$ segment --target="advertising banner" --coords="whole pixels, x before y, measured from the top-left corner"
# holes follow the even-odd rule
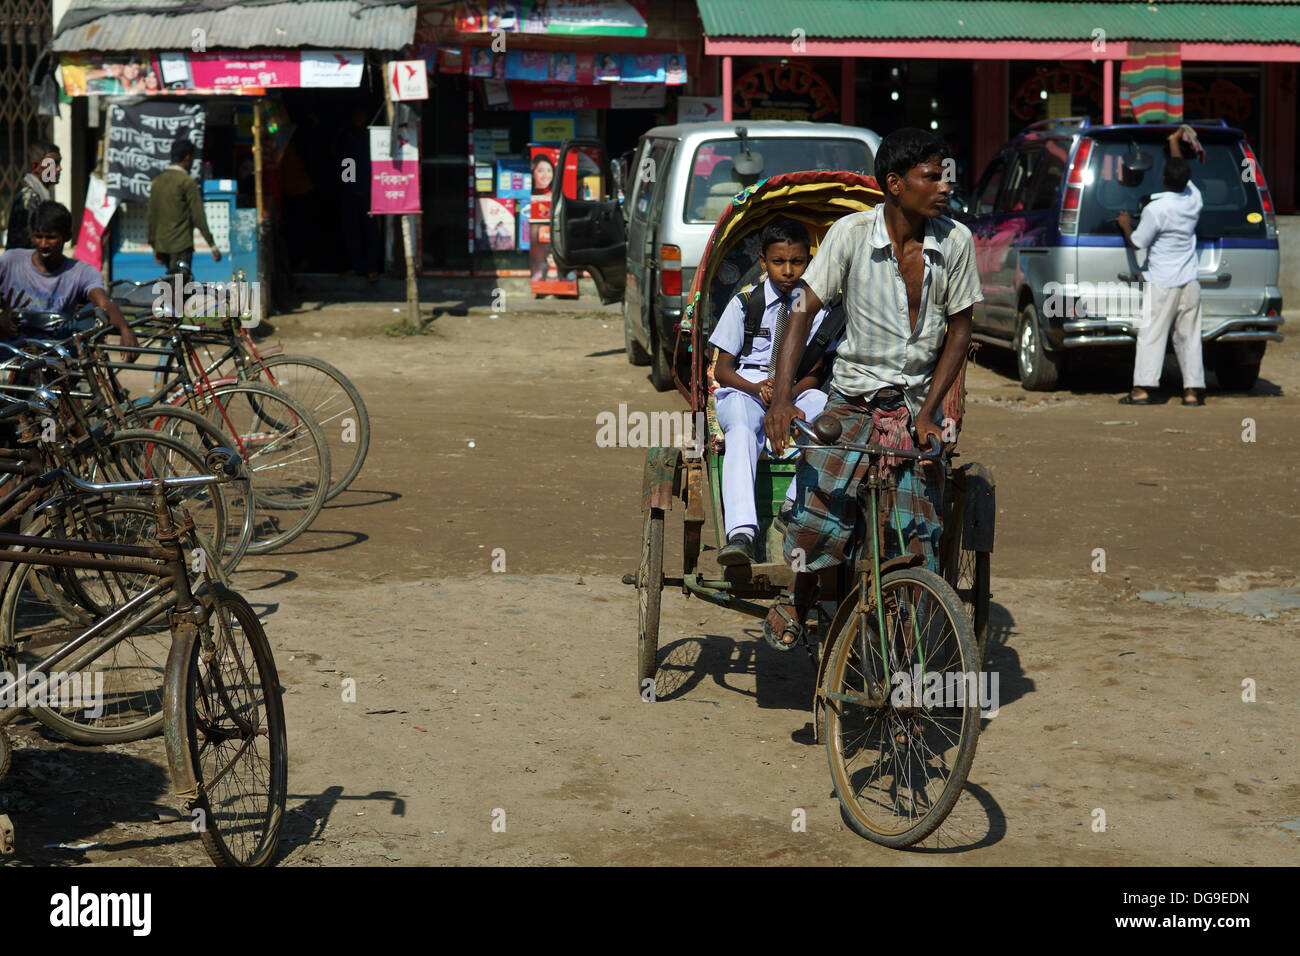
[[[102,268],[103,255],[102,238],[107,226],[118,206],[118,200],[109,195],[104,180],[92,174],[89,178],[81,227],[74,257],[98,270]]]
[[[196,53],[188,55],[191,80],[196,89],[228,89],[244,87],[279,88],[299,87],[301,83],[301,66],[299,50],[252,52],[245,54],[217,53]]]
[[[403,214],[420,212],[419,167],[419,148],[413,138],[400,137],[396,150],[392,150],[391,128],[385,127],[369,127],[371,168],[371,214]]]
[[[170,148],[178,137],[186,136],[195,143],[200,159],[203,151],[205,127],[205,114],[202,104],[161,101],[147,101],[133,106],[113,104],[109,107],[110,128],[106,154],[107,164],[106,185],[108,194],[121,201],[147,203],[152,182],[170,163]]]
[[[530,289],[535,294],[578,295],[578,286],[576,274],[560,275],[550,251],[550,234],[551,192],[559,156],[558,147],[534,144],[530,146],[532,173],[532,192],[529,213],[530,240],[528,246],[530,270]],[[571,175],[576,190],[576,159],[572,171],[565,170],[565,192],[570,192],[569,180]]]
[[[461,33],[492,33],[498,31],[510,33],[608,35],[644,37],[647,30],[648,0],[467,0],[456,5],[455,27]]]

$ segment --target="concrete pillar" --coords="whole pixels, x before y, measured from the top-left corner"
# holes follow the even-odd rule
[[[733,93],[732,56],[722,56],[722,87],[723,109],[722,121],[727,122],[733,120]]]
[[[1113,60],[1108,59],[1103,61],[1103,85],[1102,124],[1107,125],[1114,124],[1114,105],[1115,101],[1114,82],[1114,72],[1115,64]]]
[[[978,60],[973,63],[973,95],[972,112],[974,119],[974,141],[972,149],[972,183],[977,182],[984,169],[1007,139],[1009,104],[1009,65],[1007,61],[995,60]]]
[[[79,131],[74,121],[72,104],[59,104],[59,116],[53,120],[53,141],[60,149],[63,159],[63,168],[61,179],[54,192],[54,199],[73,211],[74,233],[80,221],[80,209],[74,209],[74,182],[84,178],[86,171],[74,168],[81,166],[80,155],[84,126]],[[70,0],[53,0],[52,13],[52,29],[56,31],[62,17],[70,5]],[[84,182],[78,191],[84,201]]]

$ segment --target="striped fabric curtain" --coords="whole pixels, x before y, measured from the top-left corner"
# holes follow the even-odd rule
[[[1150,43],[1128,42],[1128,57],[1121,66],[1119,99],[1120,115],[1131,115],[1140,123],[1183,123],[1183,93],[1181,71],[1181,43]]]

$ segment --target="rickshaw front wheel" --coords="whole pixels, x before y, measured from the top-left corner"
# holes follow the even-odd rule
[[[664,509],[650,508],[646,511],[641,558],[636,577],[638,604],[638,692],[644,700],[652,702],[655,698],[655,677],[657,669],[658,642],[663,581]]]

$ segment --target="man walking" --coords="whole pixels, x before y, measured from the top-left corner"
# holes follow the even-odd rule
[[[155,261],[165,266],[168,273],[189,272],[194,251],[193,232],[196,227],[211,248],[213,260],[220,263],[222,257],[207,223],[199,187],[189,171],[196,152],[194,143],[182,136],[173,143],[170,154],[171,165],[152,182],[147,210],[147,239],[155,254]]]
[[[1135,231],[1128,210],[1120,210],[1117,223],[1128,245],[1135,250],[1147,249],[1144,320],[1138,330],[1132,390],[1119,399],[1120,404],[1142,405],[1155,403],[1151,393],[1159,386],[1167,343],[1172,326],[1174,349],[1183,379],[1183,406],[1202,406],[1205,383],[1202,356],[1202,313],[1197,272],[1196,226],[1203,204],[1201,193],[1190,180],[1190,167],[1181,154],[1179,139],[1186,135],[1195,143],[1193,130],[1184,125],[1169,136],[1170,155],[1162,174],[1166,191],[1155,194],[1142,213],[1140,224]]]
[[[61,171],[61,151],[53,144],[44,140],[33,141],[29,147],[27,156],[29,167],[13,196],[9,213],[6,249],[31,248],[30,223],[36,208],[43,202],[52,200],[52,188],[59,182]]]

